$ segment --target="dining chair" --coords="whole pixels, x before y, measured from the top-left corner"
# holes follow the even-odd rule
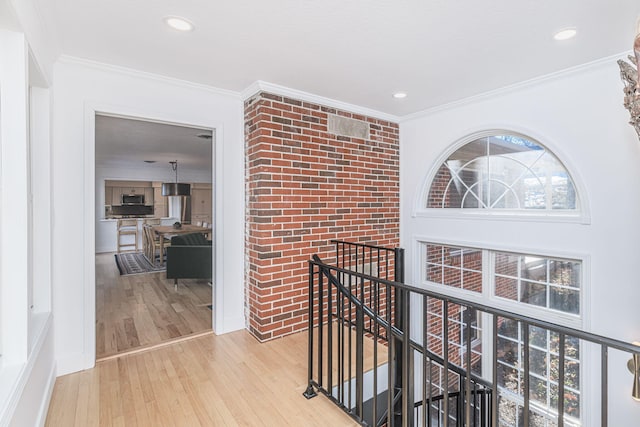
[[[144,224],[153,225],[161,225],[161,219],[159,218],[148,218],[144,220]]]
[[[156,252],[160,264],[162,264],[164,257],[164,253],[160,253],[160,241],[159,237],[153,230],[152,226],[144,224],[143,228],[144,232],[147,237],[148,247],[147,252],[144,253],[152,264],[156,264]],[[171,242],[168,238],[164,238],[163,247],[164,245],[165,251],[167,246],[170,246]]]

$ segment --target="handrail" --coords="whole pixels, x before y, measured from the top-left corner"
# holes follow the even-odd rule
[[[526,322],[531,325],[536,326],[585,340],[597,344],[603,344],[610,348],[631,353],[640,353],[640,345],[629,343],[623,341],[589,332],[553,323],[486,305],[461,298],[438,293],[415,286],[379,278],[358,272],[329,265],[315,259],[309,263],[328,269],[345,273],[371,281],[390,286],[403,290],[434,298],[463,306],[475,308],[481,311],[501,317],[505,317],[513,320]]]
[[[580,347],[573,342],[586,342],[600,347],[600,426],[606,427],[608,423],[608,350],[613,349],[640,355],[640,346],[575,328],[555,324],[540,319],[406,284],[382,276],[403,271],[401,250],[335,240],[337,265],[326,264],[317,254],[309,262],[309,381],[305,396],[311,397],[320,391],[363,425],[409,426],[416,425],[498,425],[503,415],[502,397],[512,392],[519,396],[524,425],[528,427],[530,410],[538,414],[556,414],[558,427],[565,425],[565,418],[577,416],[576,405],[565,406],[565,398],[555,398],[555,402],[541,413],[534,390],[532,357],[539,344],[532,341],[538,330],[544,331],[543,339],[548,341],[544,359],[548,365],[554,357],[557,363],[555,378],[544,378],[544,395],[565,396],[565,391],[580,398],[582,391],[575,382],[565,382],[565,374],[574,360],[581,365]],[[486,326],[492,335],[492,345],[483,346],[482,355],[471,345],[472,316],[460,316],[464,309],[473,309],[493,318]],[[371,402],[365,411],[364,368],[366,336],[372,344],[373,368],[367,368],[373,379]],[[378,344],[387,354],[387,399],[379,401]],[[411,337],[411,308],[421,308],[423,330],[422,340]],[[484,356],[492,360],[492,373],[476,374],[472,369]],[[497,373],[500,367],[513,371],[520,382],[509,386],[507,377]],[[515,337],[505,331],[503,327],[516,328]],[[422,381],[422,386],[414,391],[416,381]],[[449,350],[450,342],[456,345],[458,350]],[[420,368],[413,367],[420,359],[423,363]],[[314,359],[318,376],[313,375]],[[499,339],[508,344],[498,345]],[[394,274],[395,279],[404,274]],[[441,319],[432,325],[433,319]]]
[[[358,277],[362,277],[360,274],[347,270],[327,265],[322,262],[318,255],[313,255],[313,260],[312,264],[316,265],[321,268],[325,275],[335,287],[345,294],[345,297],[349,298],[353,304],[362,309],[367,316],[374,319],[385,328],[390,327],[392,332],[395,337],[401,339],[403,335],[402,331],[396,327],[390,324],[353,295],[349,292],[347,288],[338,281],[337,277],[329,271],[334,270],[341,272],[348,273]],[[444,365],[444,359],[431,351],[422,348],[420,343],[410,338],[410,344],[413,349],[421,352],[425,352],[428,357],[439,364]],[[463,368],[449,362],[451,370],[460,375],[467,375],[467,373]],[[487,386],[491,384],[483,378],[471,373],[471,377],[477,382]]]

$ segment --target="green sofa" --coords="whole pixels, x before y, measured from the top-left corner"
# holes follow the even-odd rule
[[[166,248],[166,277],[169,279],[174,279],[174,285],[177,290],[178,279],[211,279],[212,275],[212,243],[206,239],[204,235],[200,233],[192,233],[190,234],[176,235],[171,238],[171,246]]]

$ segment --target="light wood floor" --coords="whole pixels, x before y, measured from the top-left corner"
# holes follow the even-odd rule
[[[170,340],[203,332],[212,329],[212,311],[206,306],[211,305],[212,291],[206,280],[180,280],[178,291],[174,290],[173,279],[165,279],[166,272],[121,276],[116,265],[114,254],[96,254],[96,356],[98,360],[119,353],[155,345]]]
[[[352,419],[322,395],[307,401],[301,394],[306,389],[307,334],[303,332],[261,344],[245,330],[218,336],[213,334],[172,344],[159,348],[97,363],[97,368],[57,378],[46,422],[46,426],[264,426],[358,426]]]

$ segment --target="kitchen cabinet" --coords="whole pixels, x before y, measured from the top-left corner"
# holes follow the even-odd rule
[[[202,184],[192,188],[191,199],[191,217],[192,223],[203,222],[212,223],[212,190],[210,184],[208,189]],[[206,188],[197,188],[201,186]]]
[[[154,213],[156,217],[167,217],[168,213],[166,197],[162,196],[161,182],[153,182],[153,189]]]
[[[152,187],[148,187],[143,189],[143,193],[145,197],[145,205],[154,205],[154,188]]]
[[[105,187],[105,205],[112,205],[113,189],[113,187]]]
[[[121,205],[121,204],[122,198],[121,200],[122,188],[120,187],[112,187],[112,205]]]

